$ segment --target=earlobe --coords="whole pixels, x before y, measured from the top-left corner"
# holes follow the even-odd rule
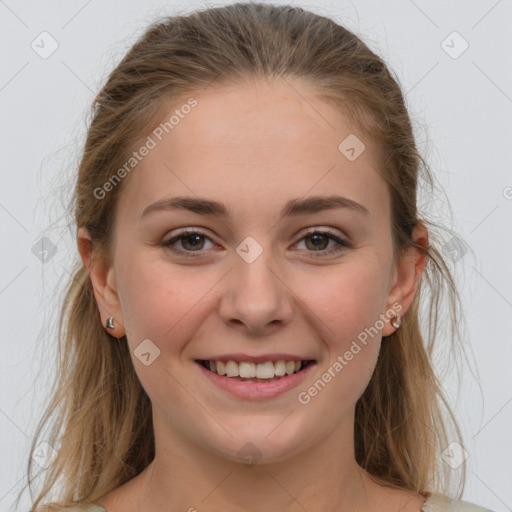
[[[114,270],[113,266],[104,258],[99,257],[94,251],[92,238],[89,232],[86,228],[82,227],[78,229],[77,238],[77,244],[80,255],[84,265],[87,269],[91,280],[96,301],[98,305],[103,327],[106,328],[108,319],[112,317],[115,325],[114,329],[106,329],[106,332],[117,338],[124,336],[124,324],[119,299],[117,293]]]
[[[403,317],[413,301],[423,272],[427,262],[427,256],[426,249],[428,245],[428,232],[425,226],[419,221],[412,233],[413,246],[408,249],[397,264],[395,271],[395,283],[389,293],[388,298],[388,309],[395,309],[398,303],[402,308],[395,314],[399,317]],[[397,330],[396,325],[397,318],[393,317],[386,324],[383,330],[383,336],[388,336]]]

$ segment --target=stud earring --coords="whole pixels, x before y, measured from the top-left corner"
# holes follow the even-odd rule
[[[113,320],[114,320],[113,317],[109,317],[106,322],[106,328],[111,330],[115,328]]]
[[[401,325],[401,317],[397,316],[395,318],[391,320],[391,324],[397,329],[399,329]]]

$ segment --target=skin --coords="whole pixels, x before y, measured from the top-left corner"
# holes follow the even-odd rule
[[[87,230],[78,231],[78,249],[91,278],[103,325],[111,315],[115,320],[114,337],[127,336],[135,370],[152,403],[157,457],[139,476],[95,501],[110,512],[195,510],[222,511],[386,511],[418,512],[426,498],[416,493],[379,485],[355,463],[353,439],[354,406],[368,384],[380,351],[381,339],[396,330],[387,319],[382,329],[306,406],[298,402],[296,395],[316,382],[359,335],[397,302],[403,315],[412,302],[425,262],[425,255],[412,247],[398,263],[393,261],[390,216],[390,197],[385,183],[376,171],[376,147],[343,116],[317,97],[310,85],[292,79],[254,82],[204,91],[194,96],[199,104],[126,176],[115,218],[115,241],[112,264],[95,256]],[[212,385],[201,373],[194,359],[233,352],[262,353],[288,352],[318,361],[306,383],[278,397],[257,401],[234,397]],[[337,193],[367,207],[368,217],[347,209],[333,209],[279,220],[280,210],[289,199]],[[224,203],[232,215],[224,219],[183,210],[155,212],[140,220],[143,209],[157,200],[184,195],[204,197]],[[162,244],[184,228],[195,228],[206,234],[195,247],[182,238],[173,245],[198,257],[178,256]],[[354,246],[324,257],[317,255],[338,245],[327,236],[319,239],[317,250],[305,228],[327,228]],[[351,162],[337,149],[341,141],[354,132],[367,147],[357,159]],[[235,250],[247,236],[254,237],[264,252],[249,264]],[[160,356],[146,367],[133,353],[144,338],[159,348]],[[248,441],[256,446],[261,458],[253,467],[243,464],[236,454]],[[417,244],[427,245],[427,232],[419,226],[412,235]]]

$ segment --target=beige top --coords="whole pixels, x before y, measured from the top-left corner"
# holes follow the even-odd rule
[[[494,512],[488,509],[466,501],[453,499],[443,494],[437,493],[430,493],[423,505],[420,512]],[[108,512],[103,506],[93,504],[84,509],[69,509],[69,512]]]
[[[443,494],[437,493],[431,493],[426,500],[421,508],[421,512],[494,512],[488,509],[466,501],[453,499]],[[101,510],[97,512],[104,512],[105,509]]]

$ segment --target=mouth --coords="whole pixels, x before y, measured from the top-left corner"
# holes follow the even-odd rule
[[[214,388],[240,399],[255,401],[265,401],[285,394],[301,385],[311,377],[317,363],[316,360],[302,360],[288,361],[284,360],[270,361],[266,360],[244,361],[237,362],[231,359],[225,361],[195,360],[198,370]]]
[[[237,361],[231,360],[227,361],[209,360],[197,360],[195,361],[208,371],[219,376],[242,382],[265,383],[277,381],[302,372],[317,362],[314,360],[292,360],[288,361],[284,360],[270,361],[266,361],[262,363],[256,363],[248,361]]]

